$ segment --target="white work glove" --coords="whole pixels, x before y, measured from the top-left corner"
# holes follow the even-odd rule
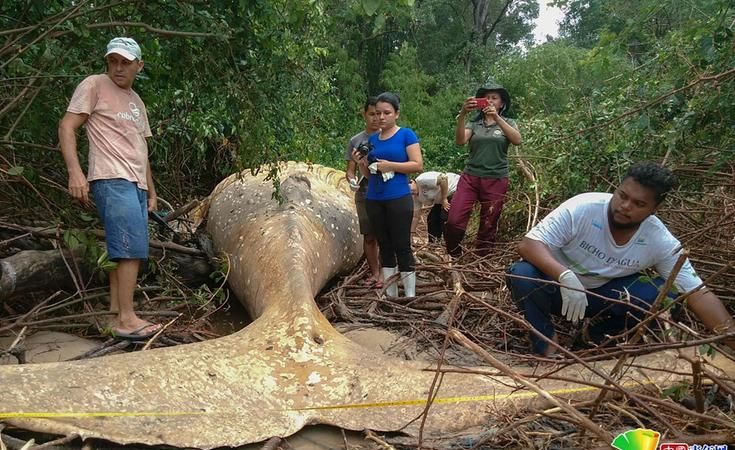
[[[358,191],[360,187],[360,184],[357,178],[356,177],[354,178],[349,178],[348,180],[351,190],[354,192]]]
[[[392,178],[394,177],[394,172],[392,171],[388,172],[382,172],[382,177],[384,182],[386,182]]]
[[[559,276],[560,289],[562,300],[562,306],[561,313],[568,321],[576,322],[585,317],[585,312],[588,302],[586,295],[583,291],[585,288],[572,270],[568,269]]]

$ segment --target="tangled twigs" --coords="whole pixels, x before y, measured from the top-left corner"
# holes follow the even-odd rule
[[[498,244],[493,255],[481,259],[470,255],[450,263],[442,258],[443,250],[430,244],[417,253],[420,262],[417,266],[420,296],[408,302],[400,298],[377,302],[371,292],[351,281],[332,287],[330,294],[339,291],[342,304],[362,323],[390,329],[417,339],[421,345],[431,348],[441,364],[439,372],[456,371],[443,363],[478,364],[469,354],[462,353],[454,341],[443,351],[451,302],[455,299],[452,279],[458,279],[465,292],[458,301],[452,317],[452,327],[473,342],[480,344],[495,358],[529,380],[539,384],[543,379],[564,381],[601,389],[606,387],[613,392],[600,404],[595,422],[603,425],[606,433],[643,425],[689,442],[726,442],[732,427],[732,412],[721,409],[724,402],[711,401],[712,396],[735,395],[735,386],[727,374],[714,373],[706,363],[701,367],[702,393],[706,399],[703,412],[690,410],[670,399],[616,385],[606,373],[596,373],[601,381],[593,383],[580,379],[563,379],[551,371],[540,374],[528,367],[541,362],[554,362],[556,367],[575,362],[583,365],[607,359],[625,357],[630,370],[644,369],[633,358],[659,351],[681,349],[703,345],[711,346],[732,336],[702,333],[699,324],[685,316],[670,317],[650,313],[646,316],[672,327],[679,339],[673,341],[653,334],[645,324],[615,337],[623,342],[609,348],[579,347],[584,344],[572,341],[576,331],[563,321],[556,324],[561,346],[560,352],[567,359],[554,361],[530,355],[526,338],[529,331],[521,313],[511,301],[504,284],[505,269],[515,258],[513,239],[506,244]],[[735,206],[735,199],[722,196],[719,201],[709,199],[697,204],[696,215],[703,215],[705,223],[721,225],[708,230],[709,239],[704,247],[692,239],[687,245],[706,284],[722,298],[735,297],[732,283],[716,285],[716,281],[732,277],[732,232],[721,230],[730,223],[719,219],[723,208],[716,206],[722,201]],[[543,412],[512,412],[502,436],[494,433],[479,442],[504,443],[512,448],[529,448],[536,433],[551,424],[563,421],[580,422],[559,407]],[[562,448],[580,448],[583,433],[556,432],[546,434]],[[708,423],[708,441],[690,434],[697,423]],[[590,412],[593,402],[575,403],[576,410],[584,416]],[[650,338],[634,343],[629,339],[640,331]],[[687,208],[670,211],[663,210],[664,215],[686,214]],[[366,302],[376,302],[370,315],[364,314]],[[335,300],[326,295],[321,300],[323,305],[333,304]],[[681,220],[670,220],[675,235],[677,224],[686,224]],[[483,370],[475,373],[491,376],[500,374]],[[443,305],[439,310],[424,306]],[[713,390],[711,382],[720,390]],[[671,372],[680,376],[686,373]]]
[[[437,361],[436,373],[430,387],[427,402],[424,410],[422,413],[421,424],[419,432],[418,443],[419,448],[421,448],[423,437],[424,426],[435,395],[438,389],[442,375],[440,371],[449,342],[451,334],[447,333],[443,342],[440,355]],[[451,273],[454,291],[454,295],[447,309],[448,313],[447,326],[448,330],[452,330],[455,314],[459,301],[463,297],[464,291],[459,276],[456,272],[452,271]]]
[[[150,247],[165,249],[176,252],[196,256],[205,256],[204,252],[200,250],[173,243],[174,242],[163,242],[151,239],[149,242]],[[5,228],[32,234],[31,235],[48,238],[55,238],[56,234],[56,231],[49,231],[48,228],[40,228],[28,227],[0,221],[0,226]],[[91,230],[90,232],[98,238],[100,239],[104,239],[104,231],[100,230]],[[62,234],[67,230],[59,228],[57,233]]]
[[[684,251],[679,256],[668,278],[651,307],[651,315],[642,321],[636,326],[637,330],[630,340],[631,344],[635,344],[641,339],[644,328],[642,326],[657,316],[657,312],[663,299],[670,290],[676,277],[688,256],[688,252]],[[598,409],[600,404],[604,399],[608,390],[603,389],[597,397],[588,418],[593,419]],[[627,358],[623,355],[618,360],[610,375],[612,377],[617,377]]]
[[[538,394],[559,408],[570,414],[578,424],[597,436],[600,441],[607,443],[612,441],[613,436],[595,424],[568,403],[560,401],[532,381],[525,378],[490,354],[479,346],[468,339],[457,330],[450,330],[449,335],[456,341],[481,356],[488,363],[504,374]]]

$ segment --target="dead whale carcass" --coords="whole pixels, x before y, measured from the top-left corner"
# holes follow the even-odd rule
[[[225,179],[210,196],[208,228],[218,250],[231,255],[230,286],[255,319],[248,327],[232,335],[207,342],[76,362],[0,367],[0,417],[11,424],[36,431],[107,439],[115,442],[205,448],[240,445],[294,433],[307,424],[326,423],[353,430],[369,429],[417,434],[421,421],[411,421],[422,412],[434,376],[424,364],[398,360],[364,349],[338,333],[320,313],[312,297],[331,276],[354,265],[361,252],[353,204],[342,171],[290,162],[281,168],[281,192],[285,200],[281,205],[271,198],[273,184],[264,177],[245,173]],[[444,377],[424,427],[424,436],[435,436],[480,424],[492,423],[494,415],[510,407],[523,407],[537,396],[507,379],[449,372]],[[629,369],[620,383],[668,385],[683,378],[688,364],[671,353],[662,352],[635,360],[637,367]],[[595,395],[594,387],[568,382],[542,380],[542,388],[563,398]],[[599,378],[577,365],[557,371],[558,376],[600,382]],[[608,372],[612,363],[595,363],[596,368]]]

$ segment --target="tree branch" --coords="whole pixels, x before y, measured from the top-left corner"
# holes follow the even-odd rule
[[[38,28],[49,22],[52,22],[66,11],[63,11],[55,15],[47,18],[36,24],[14,29],[0,30],[0,36],[27,32]],[[129,0],[123,0],[116,2],[107,4],[103,6],[96,7],[82,12],[77,12],[73,13],[66,18],[69,20],[91,13],[97,12],[103,10],[112,8],[119,5],[132,2]],[[76,10],[76,6],[72,8]]]
[[[3,63],[0,66],[0,70],[1,70],[35,44],[42,39],[51,34],[54,29],[69,18],[73,14],[83,7],[89,0],[83,0],[77,5],[73,8],[71,12],[54,23],[45,31],[38,36],[25,46],[17,51]]]
[[[116,26],[131,27],[140,27],[152,33],[166,36],[189,37],[208,37],[221,38],[226,36],[210,33],[180,31],[157,28],[142,22],[108,22],[104,23],[87,24],[83,26],[90,29],[97,28],[108,28]],[[55,35],[56,37],[72,32],[68,31]]]
[[[6,140],[0,140],[0,145],[11,146],[21,146],[26,147],[37,148],[45,150],[54,150],[54,151],[58,150],[58,147],[54,147],[38,144],[18,141]]]
[[[489,29],[485,30],[483,33],[482,41],[483,45],[486,45],[488,40],[490,36],[494,31],[500,21],[505,15],[506,12],[513,0],[507,0],[501,11]]]

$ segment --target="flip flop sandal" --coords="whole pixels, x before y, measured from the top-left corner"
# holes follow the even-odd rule
[[[112,332],[113,336],[120,339],[127,340],[136,341],[148,339],[160,331],[163,325],[157,324],[148,324],[129,333],[121,332],[117,331],[113,329]],[[152,328],[152,331],[147,332],[143,333],[143,329],[144,330],[148,328]]]

